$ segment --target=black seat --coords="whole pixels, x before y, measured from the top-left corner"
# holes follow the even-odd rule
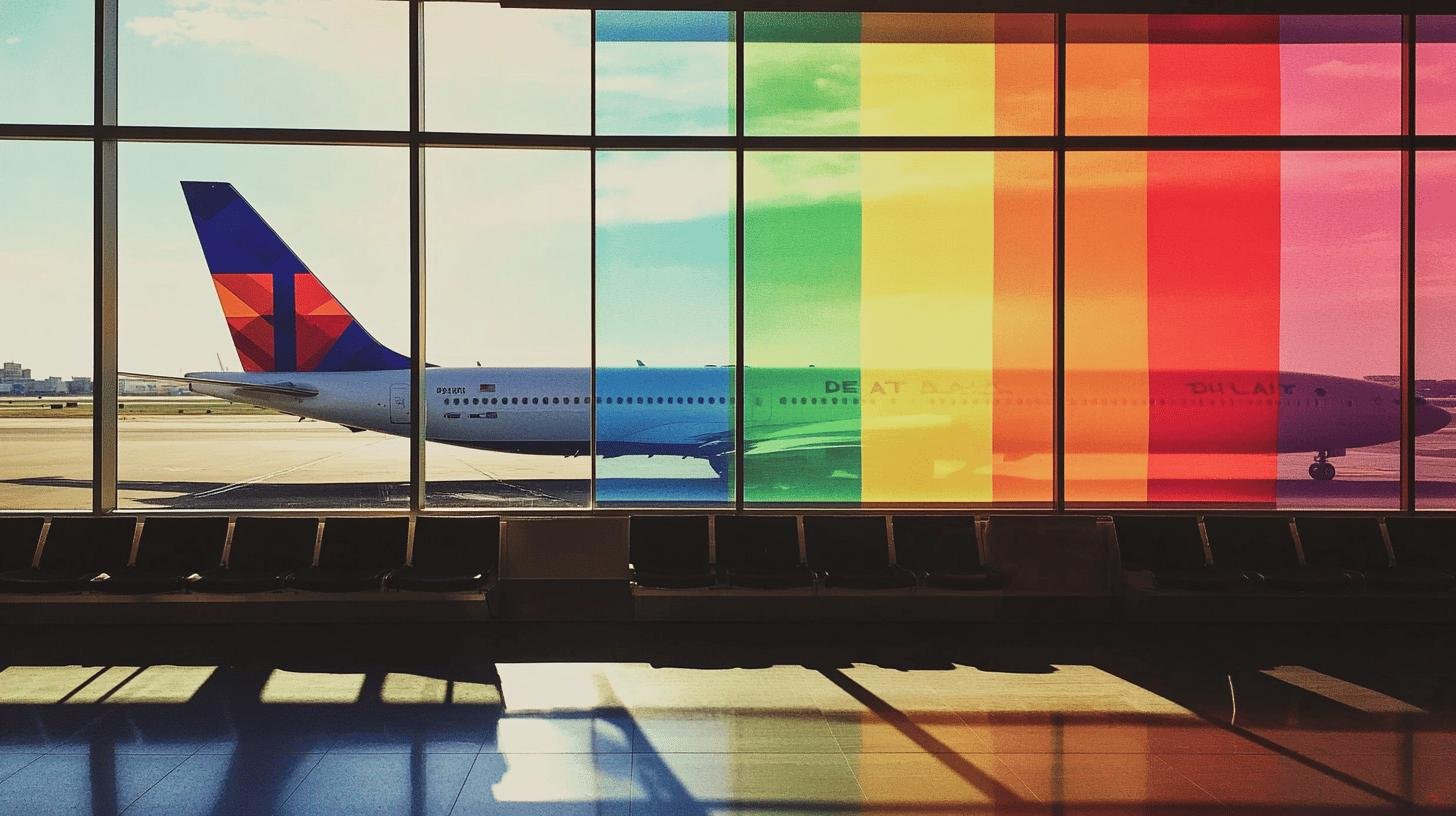
[[[290,573],[309,567],[312,561],[319,519],[308,517],[240,517],[236,521],[225,567],[204,572],[188,586],[192,591],[212,593],[249,593],[282,589]]]
[[[1326,516],[1297,517],[1296,524],[1306,561],[1312,566],[1351,571],[1361,575],[1367,589],[1398,592],[1444,592],[1456,586],[1456,574],[1438,569],[1415,566],[1404,566],[1392,561],[1377,518],[1368,516],[1348,517]]]
[[[1390,516],[1385,519],[1395,566],[1399,570],[1418,570],[1433,573],[1456,575],[1456,517],[1406,516]]]
[[[836,588],[877,589],[906,588],[917,584],[913,572],[891,563],[887,522],[884,516],[862,516],[806,516],[804,520],[805,547],[809,569],[820,577],[825,587]]]
[[[53,519],[41,548],[38,566],[34,569],[26,568],[0,574],[0,592],[21,593],[48,593],[77,592],[92,588],[105,579],[99,576],[124,569],[129,560],[136,523],[134,516],[95,516],[91,517],[61,517]]]
[[[715,534],[717,549],[717,566],[729,586],[771,589],[812,587],[813,574],[800,558],[797,521],[793,516],[725,516],[715,518]]]
[[[635,582],[640,586],[658,588],[700,588],[712,586],[715,582],[709,551],[709,525],[707,516],[632,516],[629,523],[629,555]]]
[[[318,592],[347,592],[379,590],[387,572],[405,566],[409,521],[407,516],[386,517],[333,517],[324,520],[323,534],[317,565],[298,569],[289,578],[288,584],[295,588]]]
[[[143,524],[134,565],[111,573],[109,579],[97,585],[101,591],[114,594],[147,594],[182,590],[187,583],[206,571],[217,569],[220,565],[227,533],[227,517],[157,516],[148,518]]]
[[[1301,559],[1286,516],[1249,515],[1245,516],[1210,516],[1205,519],[1205,527],[1215,566],[1243,571],[1255,576],[1257,581],[1275,589],[1315,592],[1339,592],[1352,590],[1358,586],[1358,576],[1341,569],[1306,565]]]
[[[976,521],[973,516],[940,515],[936,516],[896,516],[892,519],[897,564],[916,574],[929,586],[945,589],[972,590],[993,590],[1007,586],[1007,576],[984,564],[981,559]]]
[[[33,564],[41,532],[44,525],[44,518],[37,516],[0,516],[0,574],[29,569]]]
[[[1385,519],[1396,564],[1404,566],[1429,568],[1456,573],[1456,516],[1390,516]]]
[[[1249,587],[1251,577],[1242,570],[1208,564],[1196,517],[1191,515],[1173,516],[1154,516],[1139,515],[1113,517],[1123,570],[1152,572],[1158,588],[1200,591],[1229,591]]]
[[[419,516],[416,521],[413,549],[409,565],[392,571],[385,579],[385,587],[398,590],[444,592],[467,592],[479,590],[495,570],[499,557],[499,518],[492,516]]]

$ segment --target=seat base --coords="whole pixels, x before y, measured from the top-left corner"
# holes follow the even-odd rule
[[[414,567],[405,567],[392,571],[385,579],[385,587],[389,589],[411,591],[444,592],[461,592],[478,591],[484,585],[486,577],[483,573],[476,573],[426,569]]]
[[[166,571],[135,568],[129,568],[111,573],[107,580],[97,582],[97,590],[109,594],[149,594],[181,591],[184,587],[187,576]]]
[[[925,582],[927,586],[943,589],[970,590],[995,590],[1005,588],[1009,582],[1007,576],[993,570],[978,570],[932,571],[925,574]]]
[[[1441,570],[1413,567],[1393,567],[1389,568],[1369,570],[1362,573],[1367,589],[1379,591],[1443,593],[1456,588],[1456,575]]]
[[[295,573],[288,577],[287,585],[293,588],[316,592],[361,592],[381,589],[386,570],[351,570],[320,568],[309,568]]]
[[[706,588],[716,585],[716,576],[711,572],[670,573],[636,569],[633,574],[633,579],[641,587],[673,589]]]
[[[1310,592],[1338,592],[1354,590],[1359,586],[1359,579],[1357,575],[1339,569],[1315,567],[1307,567],[1300,569],[1293,569],[1262,571],[1258,573],[1259,583],[1269,588],[1275,589]]]
[[[26,569],[0,573],[0,593],[19,594],[52,594],[74,592],[81,592],[94,587],[96,573],[80,574],[46,570]]]
[[[1159,588],[1199,591],[1227,591],[1246,588],[1251,584],[1250,578],[1245,572],[1209,566],[1205,568],[1175,569],[1155,571],[1154,576]]]
[[[727,585],[738,587],[765,589],[805,588],[813,586],[814,577],[812,572],[802,566],[796,569],[772,570],[731,569],[724,572]]]
[[[832,588],[883,589],[909,588],[916,585],[916,578],[910,571],[897,567],[887,567],[878,570],[860,571],[827,571],[822,574],[824,586]]]
[[[254,593],[281,590],[284,586],[284,576],[272,573],[244,571],[220,570],[215,572],[204,573],[188,584],[188,589],[194,592],[227,594],[238,593]]]

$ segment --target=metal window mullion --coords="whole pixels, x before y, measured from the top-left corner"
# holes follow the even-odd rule
[[[1065,191],[1066,129],[1065,124],[1066,102],[1066,13],[1057,13],[1056,18],[1055,47],[1055,134],[1056,144],[1054,152],[1053,294],[1052,427],[1052,504],[1055,511],[1065,511],[1065,355],[1066,349],[1065,326],[1066,307],[1065,298]]]
[[[741,512],[745,506],[745,459],[746,437],[744,421],[745,415],[745,273],[744,242],[745,200],[744,193],[745,137],[745,12],[741,8],[735,12],[735,220],[734,232],[735,292],[734,442],[734,509]]]
[[[95,7],[93,95],[93,288],[92,513],[107,513],[117,508],[117,347],[117,176],[117,141],[103,136],[117,122],[117,62],[118,0],[97,0]]]
[[[589,370],[589,485],[588,506],[595,509],[597,493],[597,374],[598,356],[597,259],[597,148],[594,143],[589,150],[589,223],[590,261],[589,304],[590,363]],[[590,13],[590,115],[589,132],[594,140],[597,134],[597,64],[596,55],[597,33],[597,13],[594,8]]]
[[[1415,462],[1416,442],[1416,243],[1416,167],[1417,153],[1415,149],[1416,119],[1415,71],[1416,67],[1416,16],[1408,12],[1402,18],[1402,136],[1407,141],[1402,156],[1402,224],[1400,382],[1400,511],[1411,512],[1417,507]]]
[[[410,0],[408,31],[410,67],[409,196],[410,224],[410,453],[409,457],[411,514],[425,509],[427,488],[426,469],[427,398],[425,378],[426,362],[426,327],[425,182],[425,150],[420,139],[424,123],[424,3],[420,0]]]

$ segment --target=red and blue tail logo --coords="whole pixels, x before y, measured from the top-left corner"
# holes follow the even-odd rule
[[[408,358],[382,345],[369,334],[229,183],[182,181],[182,188],[228,325],[244,371],[352,371],[408,369]]]

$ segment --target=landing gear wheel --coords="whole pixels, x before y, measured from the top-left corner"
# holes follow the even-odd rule
[[[1310,465],[1308,471],[1311,478],[1321,481],[1328,481],[1333,479],[1336,474],[1336,469],[1334,465],[1327,461],[1316,461]]]

